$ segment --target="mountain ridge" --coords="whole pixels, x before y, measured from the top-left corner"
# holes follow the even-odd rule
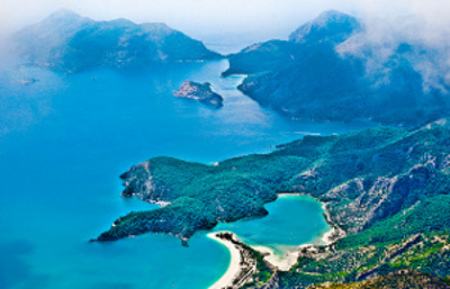
[[[329,10],[322,13],[314,19],[302,25],[289,35],[289,41],[298,43],[311,42],[327,42],[335,44],[341,43],[347,39],[353,34],[364,28],[361,22],[356,18],[336,10]]]
[[[159,63],[194,61],[201,61],[213,59],[221,59],[221,55],[207,49],[202,42],[193,39],[181,32],[173,29],[163,23],[147,23],[137,24],[129,20],[121,18],[107,21],[95,21],[89,18],[83,17],[69,10],[59,10],[37,24],[31,25],[16,33],[13,37],[17,45],[17,50],[22,57],[33,64],[55,70],[67,72],[75,72],[102,66],[118,68],[148,65]]]
[[[362,20],[343,13],[333,11],[323,13],[317,18],[302,25],[290,35],[290,41],[274,40],[249,46],[240,52],[229,56],[230,66],[222,75],[243,74],[249,75],[238,87],[243,93],[265,106],[269,107],[290,118],[318,121],[338,121],[367,120],[387,125],[408,126],[412,127],[424,124],[448,115],[446,111],[450,108],[450,84],[445,79],[448,70],[441,60],[444,52],[424,44],[403,42],[378,44],[369,41],[365,24]],[[390,51],[388,55],[382,58],[378,56],[381,52]]]

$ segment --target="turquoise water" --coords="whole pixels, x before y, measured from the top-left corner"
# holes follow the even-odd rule
[[[154,156],[165,155],[206,163],[216,162],[232,156],[272,150],[274,145],[300,138],[305,133],[320,133],[326,135],[360,128],[362,124],[322,124],[291,122],[260,106],[236,91],[235,87],[242,79],[238,77],[223,79],[218,74],[228,66],[226,61],[168,66],[136,71],[97,70],[73,75],[59,75],[37,69],[23,68],[0,71],[0,289],[15,288],[69,288],[174,288],[193,289],[206,288],[219,278],[227,269],[230,257],[226,249],[201,233],[192,238],[189,249],[182,247],[178,239],[168,236],[149,235],[106,244],[88,243],[89,239],[107,229],[116,218],[133,210],[151,209],[155,207],[136,200],[120,199],[121,185],[118,176],[131,166]],[[215,89],[225,97],[224,108],[216,111],[195,102],[173,98],[171,94],[187,79],[198,81],[210,81]],[[39,81],[25,86],[19,82],[25,78],[35,78]],[[305,239],[311,239],[319,230],[301,232]],[[275,242],[284,242],[283,237]]]
[[[299,245],[309,243],[315,243],[320,244],[320,239],[330,228],[323,216],[324,211],[321,203],[308,196],[285,195],[280,197],[277,201],[270,203],[265,206],[269,213],[268,217],[252,220],[241,220],[234,223],[220,224],[214,229],[218,231],[231,231],[238,235],[238,237],[250,245],[261,245],[271,248],[276,253],[283,255],[285,251]]]

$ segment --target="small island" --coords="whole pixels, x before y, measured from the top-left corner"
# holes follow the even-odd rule
[[[191,81],[185,81],[180,87],[178,91],[173,96],[181,98],[193,99],[198,101],[209,106],[216,108],[221,108],[223,105],[223,97],[213,91],[209,82],[199,83]]]
[[[38,79],[34,78],[24,78],[22,79],[18,82],[24,85],[30,85],[35,83],[38,82]]]

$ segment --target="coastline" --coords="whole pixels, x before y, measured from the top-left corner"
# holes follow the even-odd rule
[[[326,221],[329,225],[330,229],[324,232],[321,236],[317,238],[318,242],[307,243],[296,246],[287,246],[286,252],[283,256],[277,255],[273,249],[265,246],[260,245],[254,246],[250,247],[264,255],[265,255],[264,259],[273,266],[278,268],[278,270],[283,271],[288,271],[296,264],[301,253],[305,249],[314,248],[318,246],[330,246],[337,240],[345,235],[342,230],[338,228],[331,220],[328,212],[326,208],[327,203],[323,203],[322,207],[324,211],[324,216]],[[285,195],[296,195],[300,196],[305,194],[295,193],[297,194],[282,194]]]
[[[165,201],[159,201],[149,200],[144,201],[147,202],[151,204],[160,206],[162,208],[167,206],[171,204],[171,202]]]
[[[208,238],[212,239],[226,247],[229,251],[231,255],[231,258],[229,266],[227,270],[223,276],[211,286],[210,285],[209,289],[221,289],[226,288],[232,284],[235,279],[239,276],[242,271],[242,267],[241,264],[243,260],[242,259],[241,251],[239,250],[237,245],[233,244],[232,242],[218,237],[217,234],[221,232],[217,232],[213,233],[206,234]]]
[[[271,264],[274,267],[281,271],[287,271],[294,266],[297,262],[300,252],[299,249],[305,245],[297,246],[293,246],[291,250],[288,249],[283,256],[277,255],[273,249],[265,246],[257,245],[259,246],[251,246],[251,248],[255,250],[264,255],[264,260]]]
[[[278,197],[289,196],[306,196],[310,197],[314,199],[323,205],[321,207],[324,212],[323,215],[327,223],[331,229],[323,233],[319,240],[321,244],[319,245],[329,246],[338,240],[346,236],[345,231],[340,228],[336,223],[334,223],[327,208],[328,204],[309,194],[296,192],[294,193],[278,193]],[[316,246],[313,244],[305,244],[298,246],[300,248],[312,246]]]
[[[331,229],[330,231],[324,233],[321,239],[322,243],[327,246],[330,246],[338,240],[345,237],[346,236],[346,232],[342,229],[335,223],[333,221],[327,208],[328,204],[329,203],[322,203],[322,208],[324,211],[323,215],[324,215],[326,222],[330,225]]]
[[[285,254],[281,256],[275,253],[274,249],[261,245],[247,245],[252,249],[264,255],[264,260],[277,270],[282,271],[289,271],[297,262],[299,257],[306,252],[312,253],[317,252],[317,246],[331,247],[338,239],[345,237],[345,232],[336,225],[332,220],[329,212],[327,208],[328,203],[324,203],[317,199],[309,195],[300,193],[280,193],[277,197],[290,196],[307,196],[313,198],[322,204],[323,214],[325,220],[330,227],[327,231],[323,232],[320,237],[316,237],[317,242],[308,243],[295,246],[286,246]],[[216,232],[207,234],[208,237],[224,245],[229,251],[231,255],[230,265],[224,275],[210,287],[208,289],[240,288],[234,283],[240,283],[246,280],[243,276],[249,277],[246,271],[245,249],[241,246],[246,244],[241,241],[237,235],[231,232]],[[231,235],[231,240],[217,236],[224,233]]]

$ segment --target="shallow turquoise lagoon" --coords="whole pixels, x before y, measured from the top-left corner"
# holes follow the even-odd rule
[[[250,245],[259,246],[261,245],[272,249],[276,254],[281,256],[295,247],[304,244],[322,244],[321,237],[332,228],[327,224],[323,215],[324,211],[320,202],[308,196],[296,195],[282,195],[277,201],[270,203],[265,206],[269,213],[265,218],[241,220],[233,223],[220,224],[213,230],[218,231],[230,231],[235,233],[241,240]]]

